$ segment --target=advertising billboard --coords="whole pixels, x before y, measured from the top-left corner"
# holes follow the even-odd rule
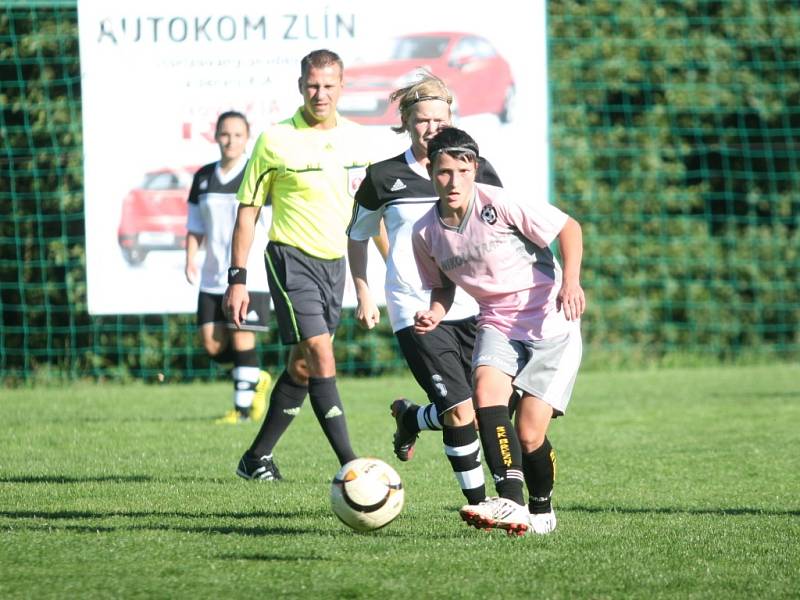
[[[482,154],[493,163],[507,187],[545,199],[549,191],[546,31],[544,2],[499,0],[484,8],[448,1],[434,3],[411,0],[396,6],[362,0],[214,3],[204,0],[166,2],[121,0],[111,3],[82,0],[78,3],[82,78],[88,301],[91,314],[192,313],[196,309],[197,289],[184,279],[187,197],[193,171],[220,157],[213,136],[217,115],[229,109],[247,114],[255,138],[265,126],[288,117],[303,103],[297,85],[300,58],[314,49],[327,48],[338,53],[345,63],[345,88],[338,106],[341,114],[367,127],[374,161],[397,154],[408,146],[408,138],[389,129],[400,122],[395,107],[388,102],[389,93],[411,81],[419,68],[427,68],[445,80],[454,93],[455,124],[467,130],[479,143]],[[369,281],[376,297],[382,298],[383,263],[377,252],[370,253]],[[355,305],[353,287],[349,280],[344,305]]]

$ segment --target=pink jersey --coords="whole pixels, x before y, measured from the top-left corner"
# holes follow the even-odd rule
[[[522,206],[514,202],[504,189],[476,184],[476,194],[462,223],[457,227],[446,226],[441,220],[436,205],[417,221],[413,231],[414,254],[423,285],[427,288],[448,287],[448,280],[459,286],[476,299],[480,308],[479,325],[491,325],[512,339],[523,340],[550,338],[568,332],[569,324],[562,311],[556,311],[556,297],[561,287],[562,270],[549,247],[569,219],[566,214],[553,206],[544,202]]]

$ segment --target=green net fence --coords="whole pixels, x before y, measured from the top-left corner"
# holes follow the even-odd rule
[[[548,14],[554,200],[583,223],[585,247],[583,282],[591,305],[583,324],[587,366],[616,366],[714,361],[796,360],[800,354],[800,34],[800,5],[790,1],[550,1]],[[0,14],[0,208],[0,378],[9,383],[47,379],[155,377],[160,372],[175,380],[218,375],[198,344],[192,315],[90,316],[87,312],[81,138],[81,88],[76,5],[72,2],[3,2]],[[351,314],[346,314],[335,343],[341,373],[372,374],[404,368],[388,326],[367,335],[356,328]],[[283,352],[274,335],[259,342],[266,363],[281,363]]]

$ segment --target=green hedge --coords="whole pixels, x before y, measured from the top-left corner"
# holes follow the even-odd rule
[[[800,7],[794,2],[548,1],[551,125],[555,201],[583,223],[585,244],[584,283],[591,307],[584,320],[586,367],[718,361],[797,360],[800,347],[800,174]],[[80,78],[76,8],[72,3],[7,3],[0,13],[0,138],[4,139],[0,162],[0,312],[0,376],[7,382],[86,376],[100,378],[152,377],[161,372],[176,380],[219,374],[196,343],[193,316],[139,316],[89,317],[86,307],[82,174]],[[371,374],[404,368],[387,324],[369,334],[358,329],[348,313],[337,336],[336,349],[341,372]],[[283,351],[272,334],[260,347],[269,363],[281,363]]]

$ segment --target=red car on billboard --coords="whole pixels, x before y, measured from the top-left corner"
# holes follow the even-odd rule
[[[123,200],[121,217],[118,232],[118,241],[125,260],[132,265],[140,265],[151,250],[185,250],[187,231],[186,227],[188,210],[187,199],[193,176],[198,167],[175,168],[167,168],[156,170],[146,173],[140,186],[131,190]]]
[[[413,82],[420,67],[426,68],[446,82],[454,96],[454,111],[459,117],[487,113],[496,114],[502,122],[510,121],[513,115],[515,87],[510,67],[506,61],[485,38],[471,33],[447,32],[431,32],[405,35],[395,40],[394,48],[388,60],[376,63],[348,66],[345,72],[345,88],[339,101],[338,110],[343,115],[365,125],[390,125],[399,123],[395,104],[390,104],[388,98],[391,92]]]

